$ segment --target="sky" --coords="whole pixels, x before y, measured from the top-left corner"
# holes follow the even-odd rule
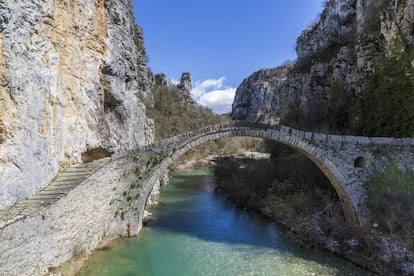
[[[192,76],[193,89],[192,93],[197,102],[211,108],[217,113],[230,112],[236,89],[244,79],[259,69],[276,67],[286,61],[296,59],[295,44],[297,38],[318,16],[322,10],[321,0],[133,0],[135,20],[144,30],[145,45],[149,61],[148,65],[154,73],[163,73],[173,82],[179,81],[182,72],[190,72]]]

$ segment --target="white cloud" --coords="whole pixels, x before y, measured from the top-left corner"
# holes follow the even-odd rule
[[[233,102],[236,90],[236,88],[227,88],[225,89],[219,90],[215,90],[205,93],[200,97],[199,102],[202,105],[210,107],[213,111],[219,114],[231,112],[231,107]]]
[[[192,90],[192,95],[198,103],[204,106],[211,108],[214,112],[219,113],[226,113],[231,111],[231,106],[233,102],[235,94],[236,88],[226,86],[224,83],[225,81],[225,76],[217,79],[209,79],[202,81],[197,81],[194,86]]]
[[[203,95],[205,93],[209,90],[214,89],[218,89],[223,88],[224,83],[225,79],[226,78],[222,77],[218,79],[208,79],[201,82],[199,81],[196,82],[192,90],[192,96],[196,99]]]

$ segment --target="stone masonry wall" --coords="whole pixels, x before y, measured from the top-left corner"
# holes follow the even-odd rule
[[[37,214],[18,221],[0,230],[0,275],[42,275],[51,267],[58,266],[82,251],[90,252],[96,248],[99,242],[105,238],[113,238],[127,235],[128,222],[131,227],[131,233],[138,234],[138,217],[128,213],[115,215],[123,203],[115,199],[121,199],[123,191],[128,189],[133,179],[135,167],[133,160],[129,158],[122,158],[113,161],[102,168],[83,183],[74,189],[65,197],[48,207],[41,209]]]

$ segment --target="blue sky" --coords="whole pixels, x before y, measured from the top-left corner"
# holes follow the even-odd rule
[[[303,30],[315,20],[322,9],[321,0],[184,0],[133,0],[136,22],[144,28],[145,44],[149,60],[148,65],[154,73],[165,73],[169,79],[178,80],[183,72],[191,72],[193,82],[193,95],[199,103],[209,106],[218,113],[230,112],[235,90],[242,80],[261,68],[269,68],[277,66],[287,60],[292,60],[296,58],[294,47],[297,38]]]

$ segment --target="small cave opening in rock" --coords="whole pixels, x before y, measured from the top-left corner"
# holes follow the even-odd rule
[[[354,167],[359,168],[366,168],[367,166],[367,161],[365,157],[359,157],[355,159],[354,163]]]
[[[81,158],[83,163],[88,163],[102,158],[109,157],[114,153],[102,148],[94,148],[96,149],[91,149],[83,153],[82,154]]]

